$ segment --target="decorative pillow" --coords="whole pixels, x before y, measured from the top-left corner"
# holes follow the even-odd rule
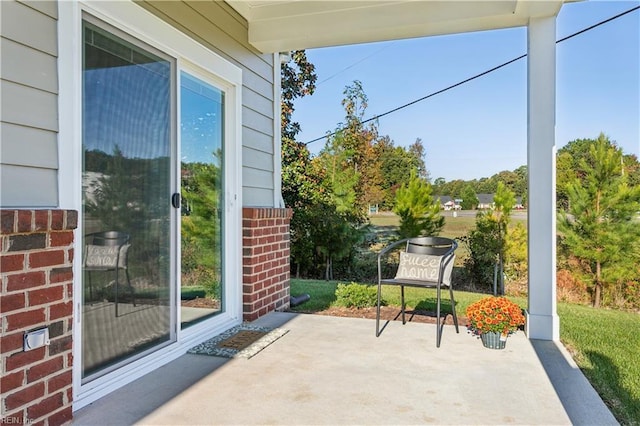
[[[406,279],[437,282],[442,257],[441,256],[400,252],[400,261],[397,273],[395,279]],[[443,279],[443,285],[450,285],[451,281],[451,275],[455,258],[455,254],[445,268]]]
[[[115,246],[108,246],[88,245],[86,246],[85,267],[116,268],[116,262],[119,263],[118,267],[122,268],[126,268],[126,259],[127,251],[130,246],[131,245],[127,244],[121,247]],[[120,248],[120,255],[118,259],[118,252]]]

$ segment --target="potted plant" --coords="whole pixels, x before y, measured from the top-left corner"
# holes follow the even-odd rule
[[[473,334],[479,335],[485,347],[496,349],[504,349],[508,335],[517,331],[519,327],[525,323],[525,318],[520,307],[515,303],[504,297],[490,296],[481,299],[468,306],[466,313],[469,322],[468,327]]]

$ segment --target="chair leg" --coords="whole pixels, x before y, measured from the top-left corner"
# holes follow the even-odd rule
[[[376,322],[376,337],[379,337],[380,333],[379,325],[380,319],[381,296],[381,283],[378,283],[377,301]]]
[[[93,302],[93,301],[92,282],[91,281],[91,272],[89,271],[87,271],[88,282],[89,286],[89,297],[91,302]]]
[[[440,323],[441,303],[441,289],[439,285],[438,284],[437,291],[437,298],[436,319],[437,330],[436,335],[436,345],[438,349],[440,347],[441,337],[442,330],[441,329]]]
[[[117,268],[116,267],[115,273],[116,277],[115,282],[115,290],[114,294],[115,310],[115,317],[118,317],[118,300],[119,280],[119,272]]]
[[[401,305],[402,321],[403,325],[406,324],[405,315],[405,296],[404,287],[405,286],[401,285]]]
[[[452,310],[452,314],[453,316],[456,333],[459,333],[458,321],[456,311],[456,304],[451,286],[449,287]]]
[[[128,273],[128,269],[125,269],[125,273],[129,289],[130,289],[132,297],[133,305],[133,307],[136,307],[135,292],[135,291],[130,281],[130,278]]]

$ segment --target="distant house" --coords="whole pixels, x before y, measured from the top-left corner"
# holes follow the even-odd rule
[[[461,208],[460,204],[462,200],[458,199],[453,199],[449,196],[435,195],[434,199],[439,201],[441,209],[446,211],[455,210],[460,210]]]
[[[477,209],[481,210],[486,209],[492,208],[494,204],[494,194],[482,193],[481,193],[476,194],[476,195],[478,199],[478,204]]]
[[[521,210],[525,208],[522,201],[522,197],[516,197],[516,202],[514,206],[514,209],[519,210]]]
[[[447,206],[453,203],[453,199],[449,196],[443,195],[436,195],[432,198],[440,203],[441,209],[443,209],[447,210]]]
[[[479,201],[477,209],[481,210],[484,209],[489,209],[494,207],[494,194],[482,194],[478,193],[477,197]],[[516,197],[514,206],[513,207],[514,209],[519,210],[524,209],[524,205],[522,203],[522,197]]]

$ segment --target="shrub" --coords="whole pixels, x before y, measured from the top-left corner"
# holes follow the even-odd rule
[[[377,287],[359,284],[353,282],[349,284],[338,284],[335,292],[336,298],[336,306],[361,308],[368,307],[372,307],[377,305]]]
[[[583,282],[568,269],[559,269],[556,276],[557,288],[557,297],[560,301],[572,303],[586,303],[588,299],[588,295],[585,282]]]
[[[629,308],[636,309],[640,308],[640,281],[627,281],[624,286],[624,296],[627,303],[626,307]]]

